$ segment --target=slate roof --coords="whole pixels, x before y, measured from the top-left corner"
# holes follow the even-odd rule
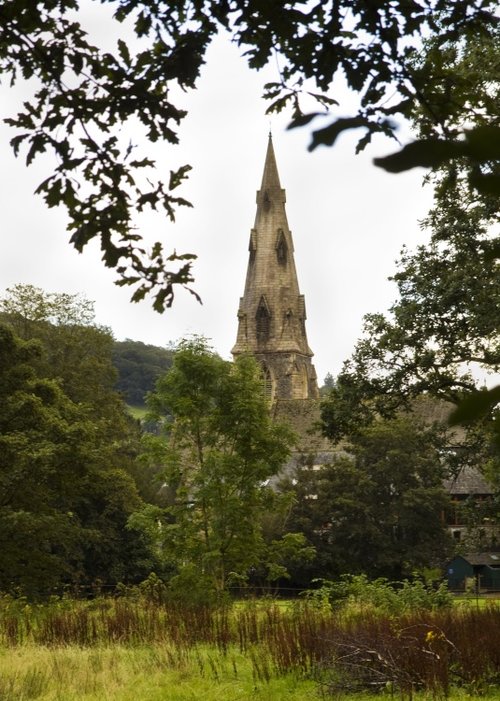
[[[457,476],[443,481],[444,488],[451,496],[482,495],[491,495],[495,492],[493,488],[479,471],[472,467],[464,467]]]
[[[461,556],[471,565],[476,566],[484,566],[484,565],[496,567],[500,567],[500,552],[485,552],[483,553],[475,553],[465,554]]]

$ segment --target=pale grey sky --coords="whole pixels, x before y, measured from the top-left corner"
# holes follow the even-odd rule
[[[338,373],[360,333],[364,313],[386,310],[395,297],[395,287],[387,281],[403,243],[413,247],[427,238],[417,223],[427,212],[432,197],[429,188],[422,189],[423,172],[418,169],[402,175],[388,175],[371,164],[372,157],[394,151],[397,145],[381,137],[363,155],[354,155],[355,135],[342,137],[334,148],[322,148],[308,154],[309,129],[286,132],[289,115],[265,116],[266,103],[261,99],[263,83],[277,78],[274,66],[259,73],[248,69],[239,49],[222,36],[213,43],[197,90],[180,98],[190,112],[180,131],[180,146],[154,146],[158,170],[167,180],[170,169],[189,162],[194,168],[183,193],[195,206],[179,213],[176,224],[170,224],[162,214],[145,218],[146,240],[164,239],[166,250],[197,253],[194,287],[204,300],[201,306],[187,292],[179,291],[172,309],[160,315],[152,311],[148,301],[133,305],[129,303],[130,291],[113,285],[114,275],[103,267],[97,246],[91,244],[81,256],[68,245],[64,211],[48,210],[41,199],[33,194],[35,187],[48,174],[46,162],[26,169],[22,158],[14,159],[8,144],[10,130],[0,126],[2,234],[0,238],[0,292],[17,283],[29,283],[50,291],[80,292],[95,301],[98,322],[111,327],[117,339],[130,338],[161,346],[193,333],[206,335],[220,354],[228,358],[236,336],[238,300],[243,291],[248,252],[248,239],[255,215],[255,194],[260,184],[270,125],[281,179],[287,194],[287,214],[294,241],[300,288],[306,299],[308,336],[320,382],[328,371]],[[13,112],[17,104],[6,88],[0,89],[1,118]]]

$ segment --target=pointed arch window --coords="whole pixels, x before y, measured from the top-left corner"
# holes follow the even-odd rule
[[[286,265],[288,256],[288,247],[285,235],[283,229],[279,228],[276,243],[276,252],[278,263],[282,265]]]
[[[256,314],[256,329],[258,340],[267,340],[270,334],[271,320],[271,315],[265,296],[263,295],[260,300]]]

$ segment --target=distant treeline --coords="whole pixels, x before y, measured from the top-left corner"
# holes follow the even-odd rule
[[[144,406],[146,393],[153,391],[157,378],[171,367],[174,352],[173,350],[146,344],[142,342],[127,339],[120,342],[115,341],[113,346],[112,359],[118,374],[116,388],[121,394],[127,404],[134,406]]]
[[[118,378],[115,387],[121,394],[127,404],[140,407],[145,406],[145,398],[148,392],[152,391],[158,378],[171,367],[175,350],[171,348],[160,347],[129,339],[123,341],[115,341],[112,353],[113,364],[118,374]],[[334,384],[334,377],[328,373],[320,390],[321,395],[326,395]]]

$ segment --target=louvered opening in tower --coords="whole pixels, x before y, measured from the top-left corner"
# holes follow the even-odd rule
[[[276,245],[276,250],[277,260],[279,264],[285,266],[287,262],[288,247],[284,233],[282,229],[278,229],[278,233]]]
[[[264,341],[268,339],[270,335],[271,323],[271,315],[264,296],[260,300],[256,315],[256,331],[258,340]]]
[[[270,402],[273,400],[273,394],[274,396],[273,387],[273,382],[271,373],[268,367],[264,364],[262,364],[262,379],[264,395],[266,399]]]

